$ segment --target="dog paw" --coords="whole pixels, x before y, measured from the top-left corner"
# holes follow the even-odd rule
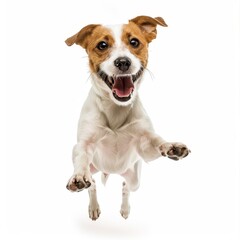
[[[66,187],[69,191],[76,192],[78,192],[90,187],[92,183],[92,179],[90,174],[74,174],[70,179]]]
[[[99,205],[98,204],[96,205],[89,205],[89,218],[93,220],[93,221],[97,220],[101,213]]]
[[[162,156],[166,156],[171,159],[176,160],[177,160],[181,159],[185,157],[191,152],[187,147],[187,146],[181,143],[170,143],[166,142],[160,146],[160,149]]]
[[[122,204],[120,212],[121,216],[125,219],[127,219],[130,213],[130,206],[129,205],[123,206]]]

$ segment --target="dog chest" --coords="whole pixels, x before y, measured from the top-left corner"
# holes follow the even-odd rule
[[[121,132],[114,132],[108,133],[97,143],[96,148],[94,159],[94,163],[99,170],[108,173],[120,173],[124,172],[128,169],[131,164],[131,162],[135,161],[137,155],[136,152],[136,139],[125,131]]]

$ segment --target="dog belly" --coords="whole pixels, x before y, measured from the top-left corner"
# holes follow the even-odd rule
[[[128,169],[136,162],[138,156],[136,150],[135,141],[132,137],[124,135],[117,134],[108,134],[108,136],[101,140],[97,145],[93,160],[94,165],[98,170],[108,174],[115,173],[120,174],[124,173]]]

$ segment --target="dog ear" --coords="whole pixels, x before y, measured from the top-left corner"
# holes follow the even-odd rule
[[[77,33],[69,38],[65,40],[65,42],[68,46],[72,46],[74,43],[79,45],[86,49],[87,47],[88,40],[89,36],[91,36],[92,31],[98,26],[100,26],[97,24],[92,24],[88,25],[83,28]]]
[[[154,18],[147,16],[139,16],[133,19],[129,20],[129,22],[133,22],[134,23],[140,28],[142,32],[145,36],[148,42],[150,42],[154,39],[156,38],[157,32],[156,27],[157,29],[157,25],[162,25],[160,26],[166,27],[168,26],[165,22],[163,18],[159,17]]]

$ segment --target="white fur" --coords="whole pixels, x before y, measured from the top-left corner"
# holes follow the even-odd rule
[[[106,73],[111,76],[115,71],[115,67],[113,64],[114,60],[118,58],[119,57],[127,57],[131,59],[132,63],[127,73],[136,74],[140,68],[141,66],[140,60],[134,55],[132,54],[121,40],[122,29],[123,25],[107,25],[109,26],[105,26],[112,32],[113,37],[115,41],[110,55],[108,59],[101,64],[101,69]]]
[[[134,55],[132,54],[121,40],[121,37],[123,25],[121,24],[119,25],[106,25],[105,27],[109,29],[112,33],[112,35],[115,41],[110,55],[108,59],[105,61],[101,63],[100,67],[107,75],[111,76],[116,74],[116,68],[113,63],[116,58],[120,57],[127,57],[132,60],[131,61],[131,65],[127,72],[124,74],[136,74],[139,70],[141,67],[141,63],[139,59]],[[134,90],[132,94],[131,100],[127,102],[120,102],[115,99],[112,94],[112,92],[107,86],[106,91],[109,92],[109,95],[113,102],[119,105],[125,106],[129,104],[135,99],[137,93],[138,92]],[[134,84],[137,89],[139,85],[138,83]],[[102,87],[106,87],[106,84],[105,86]],[[99,86],[96,87],[99,88]],[[93,81],[96,82],[98,81]],[[102,86],[102,81],[101,84]]]
[[[83,183],[90,182],[89,194],[90,198],[89,213],[90,218],[94,220],[98,218],[100,211],[99,205],[97,201],[95,184],[91,175],[98,171],[104,173],[103,181],[105,181],[108,175],[113,173],[121,175],[126,180],[123,184],[123,195],[121,209],[121,215],[127,219],[130,209],[128,201],[130,191],[138,190],[140,177],[142,159],[146,161],[150,161],[156,159],[162,155],[167,156],[174,145],[166,142],[160,137],[154,133],[152,124],[143,107],[138,96],[137,89],[142,79],[138,79],[135,84],[134,96],[128,102],[124,103],[118,101],[112,96],[112,92],[102,79],[97,76],[97,74],[93,74],[93,86],[82,109],[79,121],[77,143],[74,147],[73,152],[73,156],[74,172],[67,185],[68,189],[74,191],[79,191],[75,186],[77,182]],[[129,72],[134,75],[139,69],[141,65],[139,59],[131,53],[128,49],[121,41],[121,25],[107,27],[112,30],[113,36],[115,40],[115,44],[109,58],[101,64],[101,69],[105,71],[110,76],[114,74],[116,70],[113,64],[114,60],[121,56],[126,56],[130,58],[132,62]],[[187,146],[179,144],[182,148]]]

